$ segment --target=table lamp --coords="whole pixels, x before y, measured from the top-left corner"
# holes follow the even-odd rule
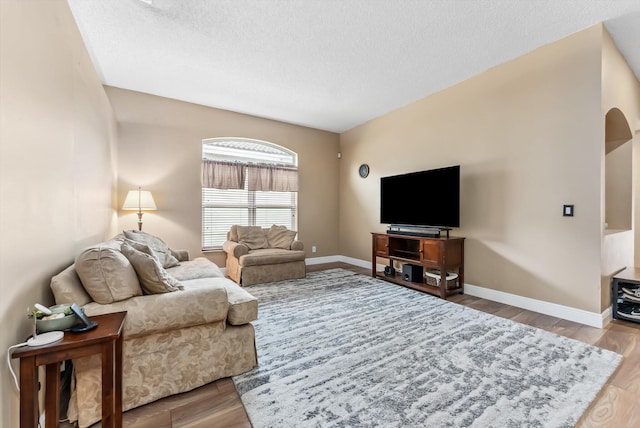
[[[127,195],[122,208],[124,210],[132,210],[137,211],[138,219],[138,230],[142,232],[142,218],[143,210],[148,211],[157,210],[157,208],[152,195],[150,191],[142,191],[140,187],[136,190],[130,190]]]

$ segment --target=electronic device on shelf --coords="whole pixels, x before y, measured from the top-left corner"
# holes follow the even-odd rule
[[[423,270],[423,266],[419,265],[403,264],[402,269],[402,278],[404,281],[415,282],[422,282]]]
[[[49,332],[41,333],[33,336],[27,340],[26,344],[29,346],[41,346],[56,342],[62,340],[64,336],[64,332],[60,331],[51,331]]]
[[[98,323],[89,319],[82,309],[75,303],[69,308],[73,311],[80,321],[80,323],[68,329],[73,332],[81,332],[88,331],[96,327],[97,327]]]
[[[450,228],[460,227],[460,165],[384,177],[380,178],[380,223],[391,225],[388,233],[402,234],[431,237],[439,237],[441,231],[446,231],[448,237]]]

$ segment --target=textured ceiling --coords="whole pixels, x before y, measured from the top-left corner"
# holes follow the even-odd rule
[[[67,0],[103,84],[335,132],[341,132],[448,87],[490,68],[603,21],[636,75],[640,78],[640,0]]]

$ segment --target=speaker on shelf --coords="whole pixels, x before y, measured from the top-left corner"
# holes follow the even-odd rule
[[[394,267],[392,266],[385,266],[384,273],[385,275],[390,276],[394,276],[396,272]]]
[[[405,264],[402,267],[402,278],[404,281],[415,282],[423,282],[422,275],[423,277],[423,267],[419,265]]]

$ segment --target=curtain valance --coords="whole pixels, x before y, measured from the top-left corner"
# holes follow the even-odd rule
[[[246,169],[244,163],[208,160],[203,159],[201,169],[201,183],[203,188],[232,189],[244,189],[245,173]]]
[[[202,173],[201,177],[202,187],[208,188],[227,189],[244,189],[245,174],[248,181],[248,191],[263,191],[298,192],[298,171],[296,166],[269,164],[250,164],[238,162],[233,162],[202,159]]]
[[[274,165],[275,164],[261,164],[257,165],[248,165],[247,169],[248,179],[248,191],[269,191],[294,192],[298,192],[298,170],[294,167]]]

